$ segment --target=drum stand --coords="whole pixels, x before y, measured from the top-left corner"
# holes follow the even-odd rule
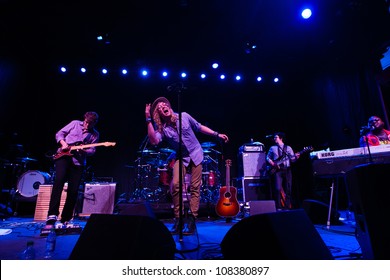
[[[136,174],[134,182],[134,190],[130,198],[129,197],[130,202],[147,200],[147,198],[145,195],[145,191],[143,187],[143,179],[148,177],[148,176],[150,172],[150,166],[149,164],[143,165],[141,163],[141,157],[140,157],[135,161],[136,163]]]

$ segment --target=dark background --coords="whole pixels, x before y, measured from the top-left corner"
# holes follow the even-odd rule
[[[299,11],[307,1],[263,0],[234,1],[230,0],[112,1],[104,3],[97,1],[16,1],[0,0],[0,120],[1,158],[8,160],[11,144],[23,145],[24,155],[38,160],[27,164],[27,168],[49,172],[53,162],[46,156],[56,149],[54,134],[72,119],[82,119],[84,112],[93,110],[100,114],[98,128],[102,141],[117,142],[115,147],[100,147],[89,163],[96,177],[113,177],[118,184],[118,194],[133,189],[134,165],[141,145],[146,136],[144,107],[160,95],[170,99],[174,109],[178,109],[178,93],[166,91],[172,83],[182,82],[186,88],[181,94],[181,109],[193,115],[199,122],[229,136],[231,142],[223,145],[218,143],[215,149],[222,152],[220,171],[224,173],[224,159],[233,159],[231,179],[237,176],[238,148],[252,139],[264,143],[267,150],[271,143],[265,136],[276,131],[285,131],[288,142],[297,152],[310,145],[316,150],[329,148],[333,150],[357,147],[360,127],[366,125],[368,117],[373,114],[381,116],[388,124],[387,112],[390,98],[390,83],[389,72],[383,71],[380,61],[390,43],[389,4],[386,0],[319,0],[309,1],[315,14],[308,22],[300,19]],[[314,182],[310,161],[307,155],[295,164],[295,188],[300,198],[311,196]],[[149,78],[140,78],[138,71],[145,66],[151,70]],[[173,73],[163,80],[159,74],[162,69],[167,69]],[[206,71],[209,75],[205,82],[198,78],[200,71]],[[215,60],[221,64],[220,70],[211,70],[211,64]],[[98,71],[103,66],[109,69],[109,75],[103,76]],[[130,70],[126,77],[119,74],[121,67],[126,67]],[[231,77],[240,72],[244,78],[238,83]],[[257,45],[256,51],[247,52],[247,43]],[[200,142],[215,140],[209,136],[199,135]],[[189,72],[189,77],[185,79],[178,77],[181,70]],[[97,34],[107,34],[103,43],[96,40]],[[260,73],[264,78],[261,83],[256,83],[254,77]],[[66,65],[69,70],[64,74],[59,72],[60,65]],[[277,74],[281,80],[277,85],[270,80]],[[224,72],[228,78],[222,81],[216,76]],[[84,75],[78,71],[84,65],[88,70]]]

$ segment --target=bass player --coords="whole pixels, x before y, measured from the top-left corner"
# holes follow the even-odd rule
[[[282,132],[277,132],[273,134],[273,140],[275,144],[271,146],[267,154],[266,159],[270,167],[269,173],[272,184],[272,195],[275,202],[276,209],[292,209],[292,178],[291,163],[295,162],[299,158],[300,154],[294,152],[292,148],[284,143],[285,134]]]

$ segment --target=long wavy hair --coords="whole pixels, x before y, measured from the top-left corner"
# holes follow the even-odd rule
[[[158,110],[156,108],[153,113],[153,120],[155,124],[156,129],[161,133],[164,125],[164,123],[162,119]],[[178,118],[177,114],[174,113],[172,109],[173,108],[170,108],[171,112],[171,117],[170,121],[173,123],[175,123],[176,122]]]

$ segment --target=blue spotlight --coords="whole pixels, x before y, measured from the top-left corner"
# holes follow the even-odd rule
[[[213,69],[217,69],[219,66],[219,64],[217,63],[213,63],[212,66]]]
[[[86,68],[82,67],[81,66],[80,70],[83,74],[84,73],[86,72]]]
[[[205,79],[206,78],[206,74],[203,73],[200,75],[201,79]]]
[[[263,81],[262,80],[262,77],[260,76],[259,76],[255,79],[259,82]]]
[[[126,75],[128,73],[127,69],[122,69],[121,73],[124,75]]]
[[[141,73],[141,75],[145,77],[148,76],[148,71],[146,70],[142,70]]]
[[[223,74],[221,74],[220,77],[221,80],[223,80],[227,77]]]
[[[182,78],[186,78],[187,76],[188,75],[184,72],[182,72],[181,75]]]
[[[276,83],[280,82],[279,81],[279,78],[275,77],[273,81]]]
[[[237,82],[238,81],[241,80],[241,76],[239,75],[238,74],[235,78]]]
[[[168,75],[169,74],[165,71],[163,71],[162,74],[163,77],[167,77]]]
[[[307,19],[311,17],[312,13],[311,9],[307,8],[303,10],[301,14],[302,18]]]
[[[101,72],[103,73],[101,74],[107,74],[108,72],[108,70],[104,68],[103,68]]]
[[[66,67],[61,67],[60,70],[61,72],[65,73],[67,71]]]

